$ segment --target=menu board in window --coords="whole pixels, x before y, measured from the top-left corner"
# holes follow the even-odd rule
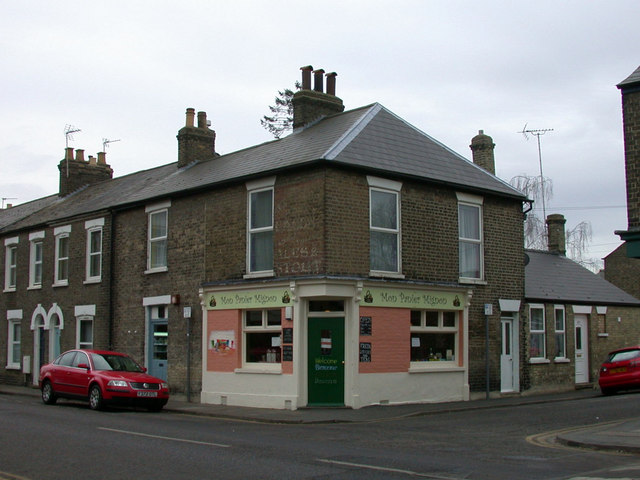
[[[371,343],[367,342],[361,342],[360,345],[359,352],[360,362],[363,363],[367,363],[371,362]]]
[[[360,316],[360,335],[363,336],[368,336],[372,335],[372,321],[371,317],[364,316]]]

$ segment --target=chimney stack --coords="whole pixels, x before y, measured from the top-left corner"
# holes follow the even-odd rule
[[[295,93],[292,100],[294,113],[293,114],[293,126],[294,130],[308,125],[324,116],[344,112],[344,107],[342,100],[335,96],[336,72],[326,74],[327,80],[326,94],[324,91],[323,78],[325,72],[323,69],[313,70],[313,66],[309,66],[301,67],[302,75],[302,82],[301,89]],[[312,91],[311,82],[311,73],[314,73],[314,85]]]
[[[495,168],[494,149],[495,145],[491,137],[487,135],[485,135],[483,130],[479,130],[479,134],[472,138],[470,147],[472,151],[473,163],[477,165],[495,176]]]
[[[546,220],[548,236],[548,248],[549,252],[565,256],[566,250],[565,228],[566,220],[562,214],[549,214]]]
[[[201,111],[197,113],[197,126],[193,125],[196,116],[194,108],[187,108],[185,126],[178,131],[178,168],[184,167],[194,162],[206,161],[214,158],[218,156],[215,152],[215,131],[209,128],[209,124],[206,112]]]
[[[67,147],[65,151],[64,159],[60,161],[58,166],[59,172],[59,196],[63,197],[85,186],[95,184],[113,178],[113,171],[106,161],[104,152],[98,152],[98,161],[97,164],[93,156],[89,156],[89,161],[84,160],[84,149],[76,149],[74,158],[73,148]]]

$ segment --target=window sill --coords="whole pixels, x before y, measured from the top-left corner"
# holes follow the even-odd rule
[[[385,278],[401,279],[405,279],[405,275],[401,273],[393,272],[375,271],[371,270],[369,274],[370,277]]]
[[[235,369],[233,373],[246,374],[269,374],[278,375],[282,374],[281,364],[271,364],[262,366],[258,365],[254,366],[249,366]]]
[[[168,271],[168,267],[164,266],[166,267],[159,267],[146,270],[145,270],[144,274],[151,274],[167,272]]]
[[[554,363],[570,363],[570,359],[569,359],[565,357],[556,357],[558,358],[554,358]]]
[[[487,281],[482,279],[477,279],[460,277],[457,283],[464,284],[483,285],[487,285]]]
[[[263,271],[265,272],[260,272],[250,273],[243,275],[244,280],[245,279],[253,279],[260,278],[275,277],[275,272],[273,271]]]
[[[101,278],[95,278],[93,279],[87,279],[82,283],[85,284],[96,284],[101,283]]]
[[[530,364],[549,364],[551,363],[549,359],[543,358],[531,358],[529,361]]]
[[[599,333],[596,335],[600,338],[605,338],[609,336],[609,334],[607,333]]]
[[[437,362],[412,362],[408,371],[409,374],[420,373],[447,372],[461,372],[466,370],[465,367],[461,367],[454,362],[442,361]]]
[[[3,290],[3,293],[7,293],[16,292],[16,288],[8,288]]]
[[[63,282],[55,283],[51,286],[54,288],[61,287],[65,287],[69,286],[69,284],[67,280],[66,282]]]
[[[38,290],[42,289],[42,285],[32,285],[28,287],[27,290]]]
[[[20,365],[18,365],[10,364],[5,367],[7,371],[8,370],[19,370],[21,369]]]

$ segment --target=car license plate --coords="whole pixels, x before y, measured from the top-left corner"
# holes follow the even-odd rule
[[[627,371],[627,368],[625,367],[616,367],[618,368],[613,368],[611,369],[611,373],[622,373]]]
[[[137,396],[140,397],[157,397],[157,392],[149,391],[139,391],[141,392],[137,392]]]

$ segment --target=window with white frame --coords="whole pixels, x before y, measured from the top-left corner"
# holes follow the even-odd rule
[[[86,282],[99,282],[101,278],[102,252],[102,231],[104,223],[104,219],[97,219],[85,222],[85,228],[87,233],[86,246]]]
[[[168,254],[168,208],[171,202],[164,202],[161,204],[153,205],[146,208],[148,216],[147,273],[166,271],[168,266],[167,256]]]
[[[43,266],[43,247],[44,231],[40,232],[35,232],[29,235],[30,243],[30,252],[29,275],[29,288],[41,288],[42,284]]]
[[[19,369],[21,366],[21,323],[22,311],[7,311],[8,327],[8,340],[7,347],[8,345],[7,358],[7,368],[12,369]]]
[[[18,241],[18,237],[14,237],[5,239],[5,276],[4,291],[7,292],[16,290],[17,280],[17,263]]]
[[[248,197],[248,227],[247,250],[247,268],[248,274],[269,275],[273,274],[274,256],[274,192],[275,176],[267,179],[247,183]]]
[[[244,351],[244,364],[281,364],[281,335],[282,313],[281,309],[267,309],[265,310],[245,310],[243,317],[243,331],[244,339],[243,343]]]
[[[64,285],[68,285],[69,277],[69,246],[71,226],[65,226],[54,229],[55,243],[54,281],[54,285],[59,286]]]
[[[370,269],[372,274],[393,274],[400,275],[401,269],[400,192],[402,184],[399,182],[368,176],[369,192],[370,246]]]
[[[412,310],[410,316],[410,342],[411,362],[455,362],[457,357],[459,312],[455,311],[420,310]]]
[[[564,306],[560,305],[556,305],[554,308],[555,324],[555,335],[556,351],[555,358],[562,359],[566,358],[566,330],[565,311]]]
[[[77,317],[77,348],[82,348],[89,349],[93,348],[93,326],[94,320],[93,316],[84,315]]]
[[[483,236],[482,207],[483,202],[483,198],[474,195],[458,193],[459,257],[459,275],[461,279],[476,280],[484,280]]]
[[[529,312],[530,335],[529,352],[530,359],[546,359],[545,324],[545,311],[543,305],[530,305]]]

